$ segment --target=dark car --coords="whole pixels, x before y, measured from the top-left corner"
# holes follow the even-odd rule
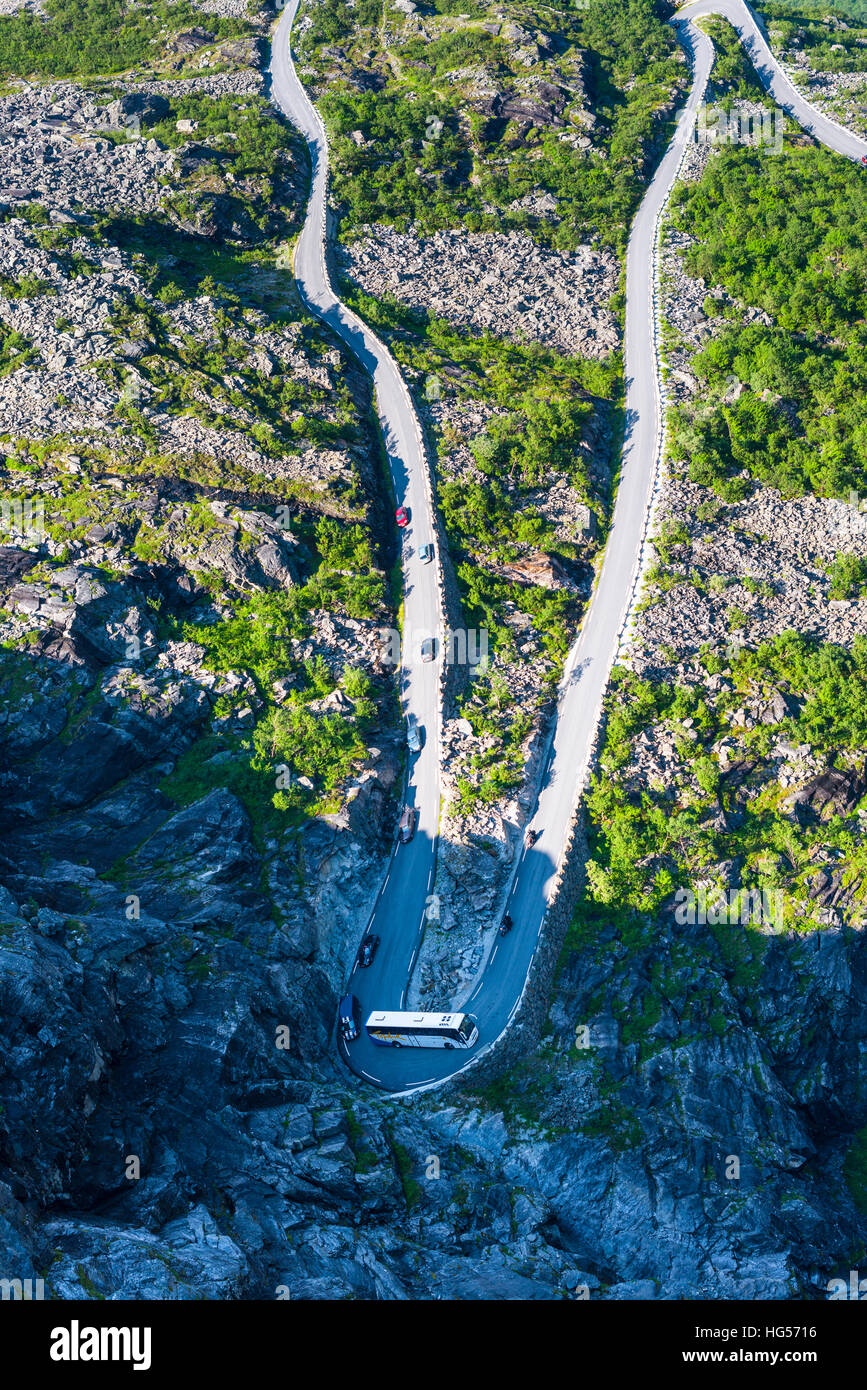
[[[396,510],[395,517],[398,527],[403,528],[407,527],[409,520],[409,512],[405,507],[399,506]]]
[[[402,811],[398,828],[398,836],[401,843],[406,844],[412,839],[416,825],[417,813],[412,807],[405,806]]]
[[[362,968],[366,968],[370,966],[373,960],[380,942],[379,936],[375,935],[368,935],[363,939],[358,952],[357,959],[358,966]]]
[[[436,652],[436,640],[432,637],[428,637],[421,643],[420,653],[422,662],[427,663],[434,660]]]
[[[358,1038],[360,1031],[360,1007],[357,998],[350,993],[340,999],[338,1010],[338,1027],[341,1037],[348,1042],[353,1041]]]

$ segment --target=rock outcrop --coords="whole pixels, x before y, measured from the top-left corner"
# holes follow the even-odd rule
[[[374,296],[392,295],[411,307],[426,310],[453,323],[514,340],[531,341],[594,358],[607,356],[618,348],[618,323],[608,304],[617,287],[617,263],[613,254],[585,246],[573,252],[550,251],[539,246],[528,236],[515,232],[507,234],[444,231],[423,239],[397,232],[385,225],[364,229],[340,251],[341,268],[349,279]]]

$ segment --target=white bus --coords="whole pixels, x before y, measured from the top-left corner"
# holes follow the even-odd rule
[[[474,1045],[478,1037],[478,1029],[472,1016],[461,1013],[429,1013],[392,1011],[371,1013],[366,1022],[366,1031],[373,1042],[382,1045],[420,1047],[468,1048]]]

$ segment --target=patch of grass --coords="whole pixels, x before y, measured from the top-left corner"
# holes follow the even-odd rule
[[[827,571],[831,584],[829,597],[836,600],[857,599],[867,595],[867,559],[851,554],[838,554],[828,567]]]
[[[406,1204],[407,1210],[412,1211],[422,1199],[422,1188],[412,1174],[412,1159],[407,1149],[402,1145],[392,1139],[392,1149]]]
[[[132,7],[121,0],[46,0],[47,19],[26,10],[0,19],[0,75],[72,77],[90,74],[123,72],[139,64],[151,65],[161,52],[167,33],[203,24],[201,11],[191,4],[169,0],[143,0]],[[228,37],[249,32],[249,24],[208,14],[206,24],[215,37]]]
[[[856,1207],[861,1214],[867,1216],[867,1126],[856,1132],[848,1148],[844,1159],[843,1170],[846,1183]]]

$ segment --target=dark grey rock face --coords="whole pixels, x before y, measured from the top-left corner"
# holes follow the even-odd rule
[[[43,842],[36,826],[11,830],[3,845],[0,902],[0,1164],[0,1229],[9,1277],[44,1277],[54,1296],[161,1299],[279,1297],[281,1289],[300,1299],[788,1298],[819,1295],[857,1238],[861,1220],[842,1183],[841,1154],[862,1108],[866,962],[861,941],[832,932],[804,943],[769,939],[760,974],[748,987],[731,980],[711,938],[663,919],[648,950],[627,950],[612,937],[583,945],[564,967],[551,1014],[552,1033],[500,1091],[397,1103],[358,1090],[334,1069],[329,1041],[340,973],[322,968],[330,954],[311,898],[307,931],[272,920],[253,828],[238,799],[219,789],[180,811],[133,777],[98,805],[60,815]],[[363,851],[345,828],[314,826],[302,840],[305,875],[338,853],[357,873]],[[126,852],[121,882],[100,879],[81,851],[113,828]],[[695,963],[676,989],[668,973],[687,947]],[[655,967],[663,972],[658,1011],[645,1002]],[[576,1049],[576,1025],[589,1025],[591,1048]]]
[[[3,660],[0,740],[3,750],[0,861],[0,1217],[4,1254],[0,1278],[45,1277],[57,1297],[166,1298],[273,1296],[299,1200],[306,1212],[351,1204],[355,1190],[344,1100],[329,1059],[337,992],[389,845],[389,789],[398,770],[390,753],[379,752],[379,770],[362,783],[345,813],[266,840],[237,795],[219,784],[183,806],[160,790],[161,781],[213,718],[214,678],[181,643],[167,665],[146,601],[160,591],[183,608],[189,596],[143,574],[105,583],[75,566],[28,588],[15,562],[5,572],[14,602],[59,603],[57,638],[79,644],[56,651],[44,637]],[[123,659],[132,640],[147,661],[130,666]]]
[[[854,1131],[867,1121],[863,1077],[867,1025],[865,944],[859,932],[828,931],[800,939],[679,925],[672,914],[641,930],[615,923],[579,940],[561,971],[545,1037],[494,1087],[395,1103],[361,1088],[338,1070],[331,1040],[336,999],[382,871],[399,762],[387,740],[341,810],[278,839],[264,839],[237,795],[222,785],[179,805],[160,784],[212,715],[212,689],[184,643],[163,682],[155,657],[140,684],[123,685],[115,638],[157,651],[161,636],[147,624],[147,594],[169,589],[147,573],[104,585],[73,567],[50,590],[69,606],[60,632],[86,635],[80,661],[35,644],[31,658],[5,666],[0,861],[0,1278],[42,1278],[57,1298],[273,1298],[336,1299],[817,1298],[862,1239],[863,1219],[848,1193],[843,1162]],[[851,794],[818,779],[813,802]]]
[[[108,108],[109,116],[115,125],[120,126],[131,118],[137,118],[144,125],[150,125],[167,118],[170,114],[171,108],[168,99],[156,94],[132,92],[124,94]]]

